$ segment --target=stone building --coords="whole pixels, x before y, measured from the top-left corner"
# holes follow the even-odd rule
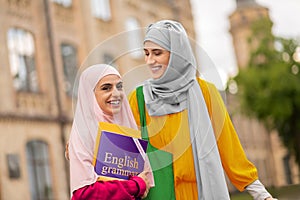
[[[55,199],[59,200],[70,199],[69,188],[68,163],[64,156],[64,148],[70,132],[76,95],[73,91],[75,86],[76,92],[77,73],[89,65],[97,63],[108,63],[114,65],[124,76],[125,81],[133,79],[137,81],[125,87],[128,92],[138,82],[144,79],[146,75],[143,67],[144,63],[143,56],[140,51],[143,35],[143,28],[152,22],[162,19],[172,19],[180,21],[185,27],[190,38],[195,39],[195,34],[190,2],[183,0],[164,1],[156,0],[80,0],[76,1],[68,0],[2,0],[0,4],[0,53],[1,57],[0,62],[1,71],[0,76],[0,146],[0,200],[17,199]],[[271,169],[270,165],[274,164],[276,159],[266,159],[270,155],[276,157],[271,148],[265,149],[265,145],[270,142],[269,135],[264,134],[265,139],[261,142],[242,138],[253,138],[241,129],[239,133],[249,158],[257,159],[257,150],[250,148],[252,144],[263,151],[264,158],[257,162],[259,171],[269,175],[261,179],[269,185],[275,185],[275,175],[278,180],[282,179],[274,169],[265,173],[264,169]]]
[[[231,94],[227,95],[228,108],[237,131],[239,134],[240,139],[248,157],[257,167],[261,181],[267,186],[280,186],[299,183],[299,172],[293,157],[289,156],[288,152],[281,142],[276,131],[268,132],[264,126],[258,120],[249,118],[241,114],[238,109],[238,102],[235,96]],[[239,68],[246,68],[250,57],[250,52],[252,48],[248,42],[248,39],[251,33],[251,23],[266,17],[269,19],[269,13],[268,9],[258,4],[253,0],[236,0],[237,6],[235,11],[231,14],[230,19],[231,27],[230,31],[232,35],[237,63]]]
[[[190,1],[177,0],[171,1],[147,0],[90,0],[86,1],[58,0],[2,0],[0,4],[0,22],[1,26],[0,37],[0,53],[1,57],[0,64],[1,69],[0,78],[0,133],[0,200],[15,199],[55,199],[60,200],[69,199],[69,190],[68,163],[65,159],[64,154],[65,143],[69,136],[73,114],[73,89],[77,72],[88,65],[98,63],[110,63],[117,67],[123,75],[131,69],[144,63],[143,56],[138,52],[129,52],[142,44],[143,32],[131,31],[146,26],[150,23],[162,19],[174,19],[183,23],[191,37],[195,37]],[[137,39],[128,41],[128,35]]]

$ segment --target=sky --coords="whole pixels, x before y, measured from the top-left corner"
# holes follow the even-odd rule
[[[229,16],[233,13],[236,8],[236,0],[191,0],[193,7],[194,20],[197,37],[197,43],[204,51],[214,65],[219,76],[212,75],[205,78],[216,84],[219,89],[223,89],[227,81],[228,77],[235,76],[238,72],[234,51],[232,43],[232,38],[229,32],[230,27]],[[289,38],[300,38],[300,0],[256,0],[257,4],[261,5],[269,9],[269,13],[270,17],[273,22],[273,35]]]

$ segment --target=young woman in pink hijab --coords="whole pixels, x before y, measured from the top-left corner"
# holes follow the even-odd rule
[[[138,176],[134,176],[127,180],[98,181],[99,176],[95,173],[93,163],[94,148],[98,130],[98,122],[107,122],[124,126],[135,129],[137,129],[137,127],[131,111],[123,89],[121,77],[117,70],[110,66],[105,64],[98,64],[90,67],[84,70],[80,77],[79,83],[77,104],[67,152],[70,162],[70,170],[71,192],[72,200],[82,199],[87,200],[101,199],[120,200],[131,200],[146,196],[149,189],[149,183],[146,177],[148,173],[144,172]]]

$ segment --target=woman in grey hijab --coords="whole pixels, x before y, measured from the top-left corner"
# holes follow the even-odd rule
[[[256,167],[247,159],[220,95],[214,85],[203,80],[196,76],[197,65],[186,31],[180,23],[172,20],[162,20],[150,25],[147,30],[144,42],[145,61],[149,68],[152,78],[144,82],[142,87],[146,108],[146,118],[149,140],[152,145],[159,149],[172,153],[173,157],[173,168],[175,195],[177,199],[203,199],[207,200],[220,199],[230,199],[223,170],[236,188],[241,191],[246,189],[256,200],[273,199],[259,180]],[[137,92],[133,91],[129,98],[130,104],[137,124],[141,126]]]

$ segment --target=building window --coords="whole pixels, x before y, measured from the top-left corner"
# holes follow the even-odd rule
[[[127,40],[128,52],[130,52],[131,57],[137,59],[139,59],[143,57],[143,53],[142,48],[143,50],[142,43],[143,45],[142,34],[142,30],[140,27],[139,23],[136,18],[131,17],[127,19],[125,24],[125,28],[128,34],[127,35]]]
[[[100,19],[104,21],[109,21],[111,18],[111,13],[110,4],[109,0],[91,0],[91,5],[92,15],[95,17]]]
[[[50,168],[49,163],[49,159],[48,146],[45,142],[36,140],[32,140],[34,141],[29,141],[26,146],[27,165],[28,169],[29,178],[31,195],[31,199],[34,200],[48,200],[53,199],[52,192],[52,186]]]
[[[286,184],[293,184],[292,175],[292,173],[290,163],[290,154],[288,154],[284,156],[283,159],[284,168],[285,176]]]
[[[7,33],[7,42],[9,53],[9,59],[11,72],[13,79],[13,84],[17,91],[34,92],[38,92],[39,89],[38,84],[38,79],[35,64],[34,53],[35,55],[35,47],[33,37],[31,33],[22,29],[16,28],[10,28]]]
[[[61,52],[63,64],[64,76],[64,88],[67,95],[72,96],[73,92],[74,84],[77,72],[77,51],[75,47],[69,44],[61,44]]]
[[[114,65],[115,61],[113,56],[112,55],[108,53],[104,53],[103,55],[103,59],[104,63],[110,65]]]
[[[21,174],[20,173],[20,162],[19,155],[15,154],[7,154],[7,162],[9,174],[9,178],[13,179],[17,179],[20,178]]]
[[[67,7],[66,8],[71,6],[72,4],[72,0],[51,0],[54,2],[63,6],[63,7]]]

